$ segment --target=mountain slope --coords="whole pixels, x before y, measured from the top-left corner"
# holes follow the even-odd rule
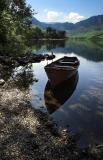
[[[97,15],[99,16],[94,16],[82,21],[75,24],[76,29],[81,28],[102,28],[103,26],[103,15]]]
[[[57,30],[68,30],[69,29],[70,30],[74,28],[74,24],[72,23],[64,22],[66,23],[61,23],[57,22],[53,23],[47,23],[38,21],[34,16],[32,19],[32,24],[36,26],[41,28],[42,29],[46,29],[47,27],[51,27]]]
[[[79,38],[84,39],[95,39],[93,40],[97,39],[95,40],[99,39],[97,40],[102,39],[103,39],[103,29],[102,28],[100,29],[91,29],[93,30],[89,29],[86,31],[82,30],[84,31],[80,30],[70,31],[67,31],[67,37],[72,38],[76,38],[79,39],[77,38],[81,39]]]
[[[58,23],[60,22],[56,23],[47,23],[38,21],[37,19],[33,17],[32,20],[32,24],[39,27],[43,29],[46,29],[47,27],[51,27],[58,30],[69,30],[67,31],[71,30],[69,31],[74,30],[82,30],[87,31],[89,28],[89,30],[92,29],[98,29],[103,28],[103,15],[97,15],[99,16],[94,16],[87,19],[79,22],[75,24],[66,22],[64,23]]]

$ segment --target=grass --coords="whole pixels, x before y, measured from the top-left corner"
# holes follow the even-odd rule
[[[67,37],[77,39],[75,38],[82,39],[103,39],[103,29],[99,29],[101,30],[97,30],[83,31],[78,30],[74,31],[70,31],[68,32],[67,30]]]

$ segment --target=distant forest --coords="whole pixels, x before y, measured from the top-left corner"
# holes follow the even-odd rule
[[[57,31],[57,30],[50,27],[48,27],[44,30],[42,30],[38,27],[34,27],[36,28],[32,28],[28,38],[32,39],[30,38],[35,39],[65,39],[66,37],[66,31]]]

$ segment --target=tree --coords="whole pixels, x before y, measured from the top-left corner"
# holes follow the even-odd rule
[[[64,39],[66,36],[66,32],[64,31],[58,31],[50,27],[47,27],[46,32],[46,38],[51,39]]]
[[[44,35],[41,29],[37,27],[34,29],[34,31],[33,35],[34,39],[40,39],[44,38]]]
[[[42,30],[40,28],[36,27],[35,28],[31,27],[29,31],[28,29],[27,38],[28,39],[30,40],[26,42],[28,43],[27,44],[31,45],[33,41],[34,43],[34,39],[35,40],[43,39],[44,38],[44,34]]]
[[[31,7],[26,5],[26,0],[0,0],[0,21],[1,19],[0,28],[0,48],[1,52],[9,52],[10,47],[12,52],[16,47],[18,51],[18,47],[21,45],[20,49],[21,48],[24,48],[26,39],[26,35],[28,31],[31,26],[31,22],[33,11],[32,12]],[[5,51],[4,45],[5,45],[7,49]],[[14,48],[11,47],[14,46]],[[9,47],[8,45],[9,43]]]
[[[58,38],[60,39],[64,39],[66,36],[66,32],[64,31],[58,31]]]

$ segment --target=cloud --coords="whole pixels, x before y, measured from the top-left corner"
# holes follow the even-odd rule
[[[48,9],[45,9],[43,10],[45,14],[46,13],[48,12]]]
[[[62,12],[50,11],[48,11],[46,17],[46,19],[50,22],[56,21],[60,20],[60,17],[64,14]]]
[[[51,22],[65,22],[66,21],[74,23],[78,22],[84,19],[85,17],[81,15],[80,14],[75,12],[71,12],[67,14],[59,11],[60,12],[51,10],[45,9],[43,10],[44,14],[43,13],[42,18],[44,21]]]
[[[84,18],[86,18],[78,13],[74,12],[70,12],[66,17],[65,15],[65,21],[71,22],[74,23],[78,22],[84,19]]]

